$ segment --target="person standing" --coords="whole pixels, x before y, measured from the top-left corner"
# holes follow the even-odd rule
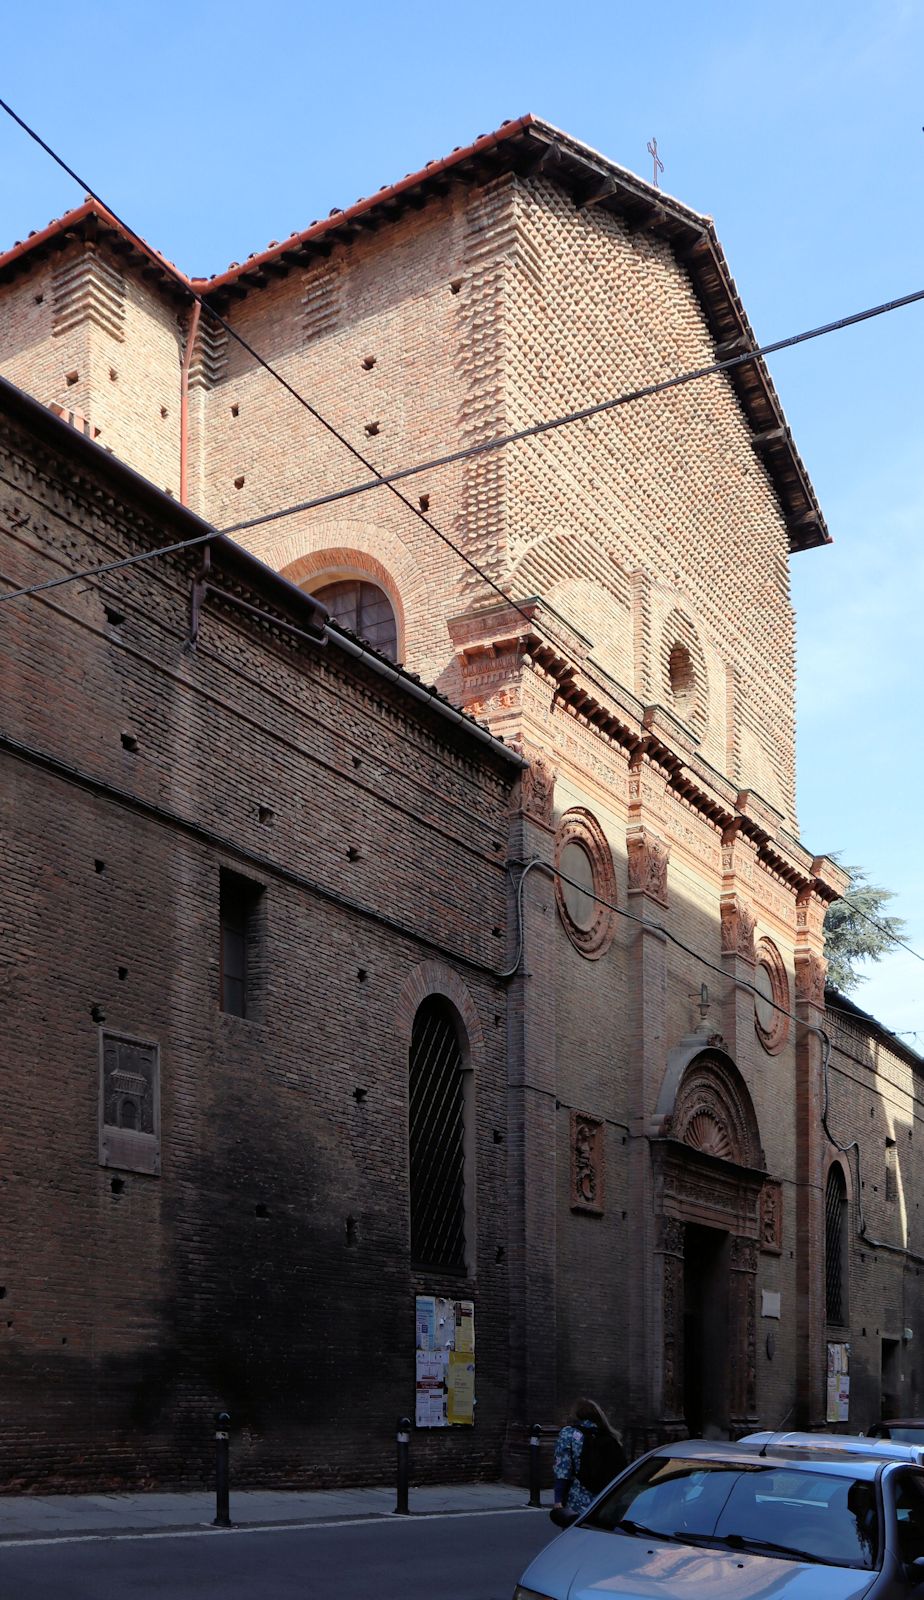
[[[627,1464],[622,1440],[599,1405],[583,1396],[575,1404],[569,1419],[559,1432],[554,1451],[554,1507],[577,1513],[583,1512],[606,1486]]]

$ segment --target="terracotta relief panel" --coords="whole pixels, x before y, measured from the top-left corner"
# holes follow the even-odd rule
[[[760,1203],[760,1226],[759,1243],[761,1252],[769,1254],[782,1254],[782,1188],[780,1182],[769,1180],[763,1186]]]
[[[605,1190],[605,1124],[598,1119],[571,1112],[571,1210],[602,1216],[604,1210]]]
[[[530,765],[522,771],[517,808],[533,820],[548,826],[552,823],[554,804],[555,772],[552,765],[538,752],[525,745],[521,752]]]
[[[667,870],[670,850],[667,844],[643,828],[627,834],[628,864],[628,888],[630,893],[641,893],[664,907],[668,906],[667,885]]]
[[[820,1008],[824,1006],[824,994],[827,965],[821,956],[812,951],[798,949],[795,954],[795,992],[797,1002],[812,1004]]]
[[[756,919],[752,910],[739,895],[723,895],[720,906],[721,920],[721,947],[723,955],[734,955],[752,964],[756,961],[755,938]]]

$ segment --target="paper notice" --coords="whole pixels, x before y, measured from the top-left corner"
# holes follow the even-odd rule
[[[436,1302],[434,1296],[417,1296],[416,1301],[416,1349],[423,1351],[432,1351],[435,1346],[436,1320]]]
[[[455,1302],[455,1351],[459,1353],[472,1354],[475,1348],[474,1331],[474,1305],[472,1301]]]
[[[417,1351],[416,1356],[416,1382],[415,1419],[418,1427],[433,1427],[446,1426],[446,1388],[445,1383],[446,1367],[442,1352]]]
[[[474,1378],[475,1368],[474,1361],[466,1354],[455,1351],[450,1353],[448,1371],[447,1419],[450,1425],[472,1425],[474,1421]]]

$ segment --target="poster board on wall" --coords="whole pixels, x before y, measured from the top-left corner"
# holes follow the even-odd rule
[[[470,1300],[454,1301],[444,1297],[416,1296],[415,1308],[416,1347],[415,1354],[415,1425],[420,1428],[474,1425],[474,1400],[475,1358],[474,1305]]]
[[[849,1372],[850,1344],[846,1342],[828,1342],[827,1347],[826,1403],[826,1422],[845,1422],[849,1420],[850,1377]]]

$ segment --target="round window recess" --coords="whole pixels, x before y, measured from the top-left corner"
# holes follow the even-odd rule
[[[568,914],[575,925],[582,930],[587,930],[592,926],[596,911],[592,862],[583,845],[576,840],[569,840],[561,850],[559,867],[562,875],[562,894]]]
[[[564,929],[575,948],[585,957],[596,959],[605,952],[612,940],[615,924],[616,883],[610,848],[602,829],[591,813],[581,808],[573,808],[562,817],[556,840],[555,861],[556,874],[555,889],[558,910]]]
[[[756,992],[754,1000],[755,1030],[764,1048],[770,1055],[780,1052],[789,1036],[789,987],[784,965],[779,952],[770,940],[763,938],[758,944],[754,980]]]

